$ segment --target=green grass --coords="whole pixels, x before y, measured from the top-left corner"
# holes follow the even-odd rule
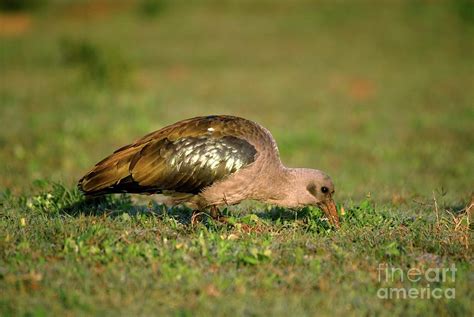
[[[84,314],[148,315],[152,314],[205,315],[215,314],[234,315],[285,315],[291,312],[298,315],[365,314],[409,313],[414,314],[468,315],[472,308],[472,256],[467,246],[473,235],[466,215],[453,215],[441,211],[437,220],[431,208],[423,205],[407,213],[389,206],[380,206],[368,199],[356,204],[348,202],[340,231],[334,231],[322,220],[320,210],[307,209],[295,214],[286,210],[252,207],[229,211],[231,225],[224,225],[207,220],[195,226],[190,225],[191,210],[169,209],[152,203],[144,205],[134,203],[126,196],[111,198],[92,204],[85,202],[79,193],[57,184],[44,185],[40,195],[15,197],[5,192],[1,202],[4,212],[0,226],[0,245],[2,252],[1,283],[3,291],[0,306],[5,315],[28,314],[61,314],[67,311]],[[379,279],[378,269],[381,262],[405,270],[412,268],[448,267],[454,263],[457,269],[455,280],[435,284],[430,287],[455,288],[457,299],[406,300],[378,299],[377,290],[381,287],[427,287],[427,281],[413,284],[406,280],[383,281]]]
[[[470,204],[474,186],[474,89],[474,28],[472,8],[468,1],[395,1],[378,5],[367,1],[297,1],[210,1],[188,4],[183,1],[112,1],[76,2],[46,1],[36,10],[25,13],[30,24],[24,30],[4,27],[0,31],[0,315],[234,315],[473,315],[473,229],[466,206]],[[74,187],[77,180],[99,159],[144,134],[184,118],[211,113],[239,115],[260,122],[273,132],[286,165],[318,168],[328,172],[336,183],[336,202],[345,210],[340,231],[330,228],[317,209],[308,208],[297,212],[251,202],[225,210],[232,224],[225,225],[206,219],[195,227],[190,224],[190,211],[183,207],[168,209],[144,198],[117,196],[87,203]],[[377,290],[386,287],[424,288],[429,281],[380,281],[378,267],[383,263],[402,270],[457,267],[455,280],[430,284],[430,288],[456,289],[456,299],[378,299]]]

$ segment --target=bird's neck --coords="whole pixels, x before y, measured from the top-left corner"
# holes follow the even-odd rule
[[[288,168],[281,164],[278,168],[273,170],[273,173],[267,175],[265,183],[260,190],[263,196],[258,199],[270,204],[275,204],[280,206],[295,207],[299,206],[298,197],[298,191],[301,187],[301,176],[304,172],[305,169],[299,168]]]

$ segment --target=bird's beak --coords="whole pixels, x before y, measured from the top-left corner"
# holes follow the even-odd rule
[[[317,205],[324,211],[324,212],[326,216],[331,224],[338,228],[340,227],[339,223],[339,219],[336,206],[333,200],[332,199],[328,199],[328,200],[322,202]]]

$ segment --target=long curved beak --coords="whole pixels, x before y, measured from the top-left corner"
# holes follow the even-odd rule
[[[337,211],[336,205],[332,199],[328,199],[328,200],[322,202],[318,204],[318,205],[324,212],[326,216],[331,224],[338,228],[340,227],[339,221],[339,217]]]

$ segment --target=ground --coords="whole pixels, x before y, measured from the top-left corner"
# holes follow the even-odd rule
[[[33,10],[0,12],[1,67],[0,104],[0,315],[211,315],[426,315],[472,315],[474,298],[472,208],[474,169],[474,89],[474,14],[470,1],[398,1],[376,4],[366,1],[277,1],[206,1],[190,4],[183,1],[79,1],[67,2],[40,0]],[[291,211],[250,201],[224,210],[231,222],[225,225],[208,219],[194,226],[190,224],[191,211],[183,207],[167,208],[146,197],[116,196],[86,203],[74,184],[97,161],[140,136],[181,119],[204,114],[234,114],[255,120],[270,129],[278,142],[283,160],[287,166],[319,168],[333,176],[342,225],[338,231],[330,227],[316,208]],[[383,293],[401,289],[429,293],[440,288],[441,298],[396,298],[396,293]],[[450,269],[444,279],[435,269]]]

